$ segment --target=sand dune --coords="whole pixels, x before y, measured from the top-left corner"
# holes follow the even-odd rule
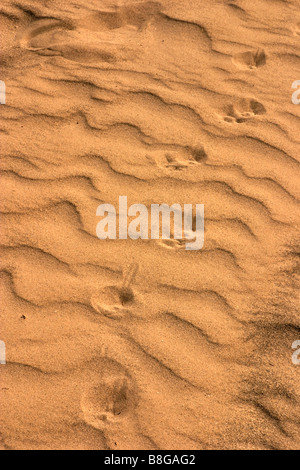
[[[1,327],[0,340],[6,342],[6,364],[0,366],[0,449],[200,449],[300,449],[300,367],[292,363],[292,343],[300,338],[299,306],[300,144],[299,128],[300,106],[292,104],[292,83],[299,78],[300,1],[228,0],[142,2],[133,0],[65,1],[2,0],[0,7],[1,45],[1,79],[6,83],[6,104],[0,106],[1,172],[1,234],[0,249]],[[119,195],[127,195],[129,204],[205,204],[205,243],[203,251],[185,251],[183,243],[171,236],[169,240],[98,240],[96,209],[103,202],[118,206]]]

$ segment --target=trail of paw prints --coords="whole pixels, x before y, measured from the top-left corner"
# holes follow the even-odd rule
[[[137,301],[137,297],[132,288],[134,282],[138,273],[139,268],[138,264],[133,263],[128,270],[123,273],[123,281],[121,285],[106,286],[91,296],[91,305],[96,312],[112,320],[118,320],[126,318],[132,315],[137,308],[142,309],[141,303]]]
[[[246,52],[236,54],[232,57],[232,61],[236,67],[242,70],[253,70],[263,66],[266,64],[266,54],[264,50],[263,49],[259,49],[255,52],[248,51]]]
[[[105,370],[99,374],[98,382],[86,387],[81,397],[81,408],[85,422],[94,428],[99,430],[103,433],[108,445],[110,449],[116,449],[121,450],[134,449],[141,450],[154,448],[148,438],[143,436],[140,427],[137,415],[138,397],[138,389],[133,379],[124,367],[112,360],[108,360]]]
[[[228,114],[224,117],[224,121],[230,123],[244,123],[257,117],[266,114],[266,110],[264,106],[256,100],[250,99],[243,99],[236,105],[230,105],[227,110]]]

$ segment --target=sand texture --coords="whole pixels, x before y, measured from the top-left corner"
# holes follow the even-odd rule
[[[159,3],[128,0],[0,0],[1,79],[6,83],[6,104],[0,106],[1,183],[0,268],[0,340],[6,342],[6,365],[0,365],[0,449],[200,450],[215,449],[300,449],[300,367],[292,363],[292,343],[300,339],[300,204],[300,107],[292,103],[292,83],[300,78],[300,0],[163,0]],[[169,240],[98,240],[96,208],[105,202],[118,206],[119,196],[127,196],[129,204],[205,204],[205,245],[201,251],[186,251],[182,242],[171,236]]]

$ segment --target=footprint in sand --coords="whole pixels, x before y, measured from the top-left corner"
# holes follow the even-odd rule
[[[152,155],[147,155],[148,160],[153,164],[157,165],[160,169],[171,171],[181,171],[202,163],[206,161],[208,157],[204,149],[199,149],[185,148],[179,149],[174,147],[167,150],[167,151],[163,149],[159,150],[154,150]]]
[[[25,49],[42,55],[51,56],[61,56],[72,61],[81,62],[88,64],[92,64],[98,62],[111,62],[115,58],[113,53],[103,50],[96,45],[93,47],[85,47],[79,37],[78,31],[74,28],[65,24],[61,21],[49,19],[44,19],[32,23],[20,37],[19,40],[20,46]]]
[[[189,167],[194,166],[206,160],[207,156],[204,150],[200,150],[196,151],[192,151],[188,157],[184,159],[181,159],[177,156],[171,153],[166,153],[165,157],[166,161],[164,165],[163,166],[168,169],[171,170],[180,171]]]
[[[104,433],[108,446],[115,449],[127,449],[131,448],[130,446],[138,444],[141,449],[145,446],[148,449],[149,443],[141,437],[136,410],[138,403],[137,387],[132,378],[124,367],[120,364],[110,359],[105,361],[97,383],[87,386],[81,397],[81,408],[85,422],[90,426]]]
[[[97,429],[104,431],[109,430],[108,428],[114,425],[122,426],[122,422],[126,428],[126,422],[128,418],[134,411],[136,404],[136,397],[132,381],[128,374],[124,371],[117,374],[107,371],[101,378],[98,385],[93,386],[84,392],[81,399],[81,407],[86,421],[90,425]]]
[[[116,8],[112,11],[102,11],[96,12],[78,21],[76,26],[81,32],[80,43],[77,41],[70,44],[63,44],[58,48],[62,56],[68,60],[91,65],[101,62],[111,63],[117,60],[131,60],[136,56],[137,50],[133,44],[140,42],[137,35],[147,28],[152,19],[155,18],[161,9],[160,4],[153,2],[148,2]]]
[[[138,264],[133,263],[128,270],[123,276],[123,282],[121,286],[109,286],[105,287],[91,297],[91,304],[95,311],[111,319],[120,319],[124,318],[132,313],[132,309],[137,306],[138,303],[135,295],[131,287],[137,275],[139,268]]]
[[[296,36],[300,36],[300,23],[298,23],[292,26],[292,31],[295,37]]]
[[[184,236],[180,239],[175,239],[174,234],[174,229],[172,226],[171,231],[171,235],[169,239],[164,239],[156,240],[156,243],[162,247],[166,249],[173,250],[175,251],[182,250],[186,251],[186,245],[191,242],[191,240]],[[192,228],[193,232],[195,232],[197,227],[196,224],[196,219],[197,218],[193,217]],[[182,232],[184,235],[184,224],[182,228]]]
[[[185,239],[177,240],[173,238],[169,238],[171,239],[165,239],[157,240],[157,243],[164,248],[171,250],[185,250],[186,245],[186,241]]]
[[[150,2],[143,2],[131,5],[123,6],[110,11],[101,11],[94,13],[83,19],[79,22],[79,26],[83,26],[90,30],[106,30],[106,31],[122,29],[134,29],[138,31],[144,30],[149,24],[161,11],[162,7],[160,3],[148,1]]]
[[[260,103],[255,100],[251,99],[242,99],[237,105],[233,105],[229,106],[228,110],[228,114],[225,116],[224,121],[230,123],[244,123],[256,117],[256,116],[260,116],[266,114],[266,110],[264,106]]]
[[[35,52],[41,55],[60,56],[72,61],[88,65],[98,64],[104,62],[113,62],[117,60],[131,60],[140,48],[134,48],[134,35],[144,30],[152,20],[161,10],[161,4],[154,2],[147,2],[134,5],[121,7],[110,11],[100,11],[80,19],[72,26],[61,21],[53,19],[44,19],[33,22],[22,34],[19,38],[20,46],[25,49]],[[131,42],[133,46],[129,46]]]
[[[266,63],[266,55],[264,50],[263,49],[259,49],[255,52],[250,52],[250,51],[242,53],[235,54],[232,59],[232,61],[236,67],[237,67],[243,70],[251,70],[264,66]]]
[[[69,39],[69,34],[72,30],[71,26],[59,20],[51,19],[42,19],[31,23],[19,37],[19,43],[22,48],[47,55],[57,55],[60,54],[51,48]]]

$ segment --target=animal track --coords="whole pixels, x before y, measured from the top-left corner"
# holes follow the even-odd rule
[[[298,23],[294,25],[293,24],[292,31],[295,37],[296,36],[300,36],[300,23]]]
[[[30,25],[19,39],[20,46],[25,49],[30,50],[36,52],[43,52],[47,55],[53,55],[58,54],[51,50],[51,48],[60,43],[68,39],[68,32],[72,29],[61,21],[52,19],[43,19],[35,22]]]
[[[175,250],[184,250],[185,248],[186,241],[185,239],[177,240],[173,238],[169,238],[171,239],[165,239],[157,240],[157,243],[165,248]]]
[[[80,32],[56,20],[45,19],[37,21],[30,25],[24,34],[20,37],[20,46],[25,49],[35,52],[41,55],[52,56],[62,56],[67,59],[73,61],[88,64],[92,64],[102,62],[111,62],[115,60],[115,47],[104,48],[100,47],[96,41],[89,44],[85,43],[80,36]]]
[[[99,374],[99,378],[94,378],[93,383],[88,385],[82,393],[80,404],[85,422],[90,426],[102,432],[110,449],[129,450],[135,447],[138,451],[153,448],[148,438],[144,436],[140,427],[138,416],[138,391],[137,386],[133,379],[125,368],[120,364],[111,359],[104,359]]]
[[[160,3],[148,1],[150,2],[143,2],[133,5],[124,6],[120,7],[114,11],[101,11],[86,18],[81,24],[85,25],[87,29],[108,30],[115,30],[128,27],[132,27],[139,31],[145,29],[151,20],[160,13],[161,9]]]
[[[175,171],[180,171],[194,166],[203,162],[207,160],[207,155],[204,149],[180,148],[171,148],[167,150],[167,151],[163,149],[158,151],[153,150],[153,156],[148,156],[148,160],[152,163],[156,164],[159,168]]]
[[[101,11],[79,20],[76,25],[68,25],[61,21],[53,19],[44,19],[33,22],[26,30],[20,38],[20,47],[44,55],[61,56],[69,60],[85,64],[95,64],[103,62],[112,62],[117,59],[126,60],[133,57],[134,51],[129,45],[128,37],[145,29],[149,23],[161,10],[161,4],[154,2],[147,2],[134,5],[121,7],[113,11]]]
[[[132,380],[125,371],[118,374],[107,371],[103,376],[97,385],[93,386],[84,392],[81,399],[81,406],[86,422],[93,427],[102,431],[110,431],[113,425],[125,425],[129,415],[134,413],[136,402],[135,392]]]
[[[260,103],[252,99],[242,99],[239,104],[235,105],[231,105],[228,109],[228,115],[224,117],[224,121],[231,123],[235,122],[238,123],[243,123],[249,120],[254,118],[255,116],[264,115],[266,111],[265,107]]]
[[[233,56],[232,61],[238,68],[246,70],[246,69],[250,69],[251,70],[260,67],[264,66],[266,63],[266,55],[264,50],[263,49],[259,49],[254,53],[249,51],[243,53],[239,53]]]
[[[120,319],[131,313],[131,309],[135,302],[135,295],[131,287],[135,279],[139,269],[138,264],[132,264],[123,279],[123,283],[120,287],[116,286],[109,286],[105,287],[96,294],[93,295],[91,299],[91,305],[97,312],[102,314],[111,319]]]
[[[188,158],[181,160],[177,157],[171,154],[172,153],[167,153],[165,157],[167,162],[165,166],[166,168],[179,171],[188,167],[196,165],[207,159],[207,156],[203,149],[198,151],[194,151],[190,153],[192,154]]]
[[[158,244],[164,248],[171,250],[186,250],[186,244],[191,242],[191,240],[184,236],[180,239],[179,240],[174,238],[174,228],[171,229],[171,234],[170,239],[161,239],[156,241]],[[192,228],[193,232],[196,232],[196,217],[193,217]],[[184,223],[182,228],[182,232],[184,235]]]

